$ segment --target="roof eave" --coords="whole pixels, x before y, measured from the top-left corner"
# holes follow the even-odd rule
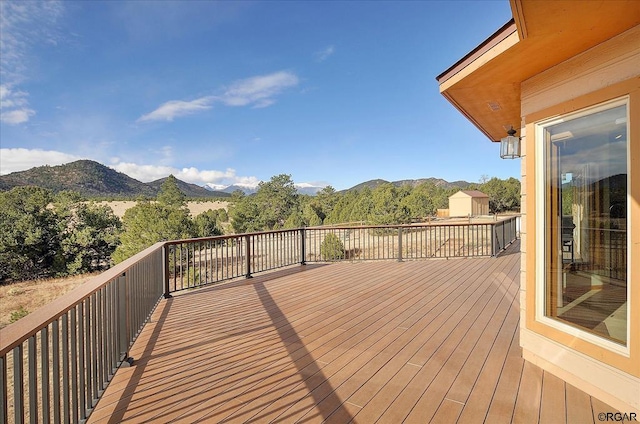
[[[488,52],[503,41],[512,34],[517,31],[515,20],[513,18],[483,42],[446,70],[436,77],[436,80],[441,84],[443,84],[455,75]]]

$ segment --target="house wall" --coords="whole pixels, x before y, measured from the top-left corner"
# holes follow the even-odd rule
[[[568,113],[628,94],[630,117],[630,195],[630,264],[640,264],[640,65],[640,25],[617,36],[522,83],[521,90],[522,134],[523,138],[522,177],[521,289],[520,293],[521,317],[520,341],[524,358],[608,403],[623,412],[640,412],[640,272],[632,268],[629,276],[630,335],[628,355],[608,350],[545,325],[535,319],[536,261],[536,240],[534,236],[536,228],[535,122]]]

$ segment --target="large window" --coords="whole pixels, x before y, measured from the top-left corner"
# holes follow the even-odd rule
[[[544,293],[540,308],[543,316],[588,335],[626,346],[628,329],[628,203],[628,107],[626,98],[538,124],[542,158],[542,201],[544,205],[544,224],[539,234],[543,239],[539,255],[544,257],[542,287]]]

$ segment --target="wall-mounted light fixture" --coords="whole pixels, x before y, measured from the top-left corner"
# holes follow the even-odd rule
[[[500,152],[500,157],[504,159],[513,159],[521,157],[521,138],[515,136],[516,130],[512,128],[507,132],[508,136],[501,139]]]

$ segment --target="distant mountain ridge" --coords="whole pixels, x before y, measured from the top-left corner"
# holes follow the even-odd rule
[[[124,198],[155,197],[166,177],[146,184],[97,162],[89,160],[79,160],[64,165],[35,167],[27,170],[0,176],[0,191],[6,191],[18,186],[32,185],[42,187],[55,192],[66,190],[73,190],[87,197],[119,197]],[[226,187],[210,184],[204,187],[178,180],[178,185],[180,189],[187,197],[196,198],[230,197],[234,191],[239,190],[248,195],[257,192],[257,187],[234,185]],[[373,189],[381,185],[390,183],[398,187],[406,185],[416,186],[422,183],[430,182],[440,187],[466,189],[472,184],[463,180],[451,182],[438,178],[409,179],[391,182],[381,179],[368,180],[341,192],[360,190],[366,187]],[[300,194],[314,195],[324,187],[307,184],[295,184]]]
[[[176,179],[178,187],[187,197],[230,197],[229,194],[222,191],[216,190],[212,190],[208,188],[189,183]],[[168,177],[163,178],[146,184],[152,187],[159,193],[160,188],[165,181]]]
[[[391,182],[381,179],[375,179],[364,182],[345,190],[341,192],[354,191],[358,191],[367,187],[370,189],[374,189],[379,186],[385,184],[391,184],[397,187],[408,185],[414,187],[423,183],[432,183],[436,186],[448,189],[454,188],[465,189],[469,187],[472,183],[462,180],[451,182],[438,178],[433,177],[429,178],[413,179],[402,180]]]
[[[247,195],[255,193],[257,191],[257,187],[242,186],[236,185],[231,185],[227,187],[226,187],[221,190],[222,191],[226,193],[231,194],[236,191],[241,191],[245,194]]]
[[[87,197],[113,197],[134,198],[142,196],[147,197],[155,197],[166,178],[161,179],[148,183],[144,183],[97,162],[89,160],[80,160],[63,165],[53,166],[47,165],[0,176],[0,191],[6,191],[18,186],[25,186],[30,185],[45,188],[55,192],[66,190],[73,190]],[[178,185],[181,191],[188,197],[230,197],[228,193],[209,190],[199,186],[178,180]]]

